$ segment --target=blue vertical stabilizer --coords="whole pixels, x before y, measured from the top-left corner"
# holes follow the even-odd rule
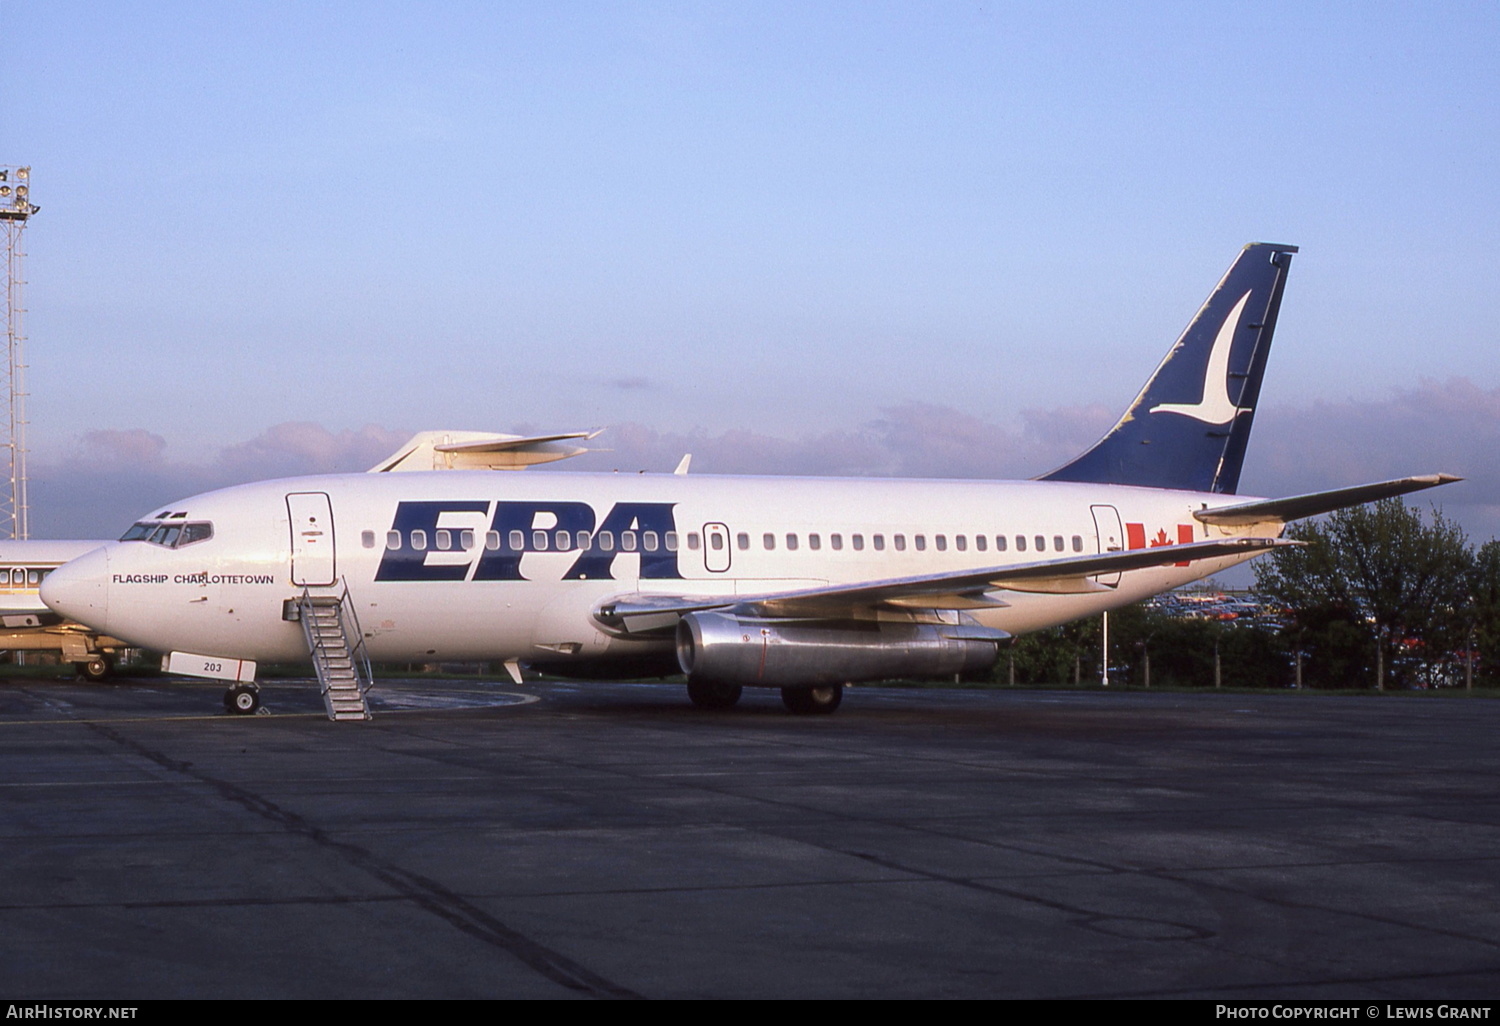
[[[1090,449],[1040,480],[1091,482],[1231,493],[1236,491],[1287,274],[1295,246],[1257,243],[1246,246],[1117,424]]]

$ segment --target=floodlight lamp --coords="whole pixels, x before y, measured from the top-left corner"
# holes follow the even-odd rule
[[[5,197],[10,195],[12,190],[10,186],[6,185],[4,186],[0,186],[0,197]]]
[[[23,198],[28,195],[29,189],[24,185],[22,186],[17,186],[15,191],[18,198]]]
[[[29,178],[29,167],[25,167],[17,169],[17,176],[18,180],[24,181]]]
[[[6,181],[8,173],[5,169],[0,169],[0,182]]]

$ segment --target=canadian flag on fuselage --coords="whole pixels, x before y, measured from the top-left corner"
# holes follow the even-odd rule
[[[1132,550],[1176,544],[1191,544],[1194,540],[1194,527],[1190,524],[1177,524],[1175,541],[1167,536],[1166,528],[1159,528],[1154,536],[1148,540],[1144,523],[1125,523],[1128,548]],[[1176,566],[1187,566],[1187,562],[1180,562]]]

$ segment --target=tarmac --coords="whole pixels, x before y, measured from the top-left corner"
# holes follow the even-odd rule
[[[1487,999],[1500,992],[1500,701],[1452,696],[851,689],[835,716],[790,716],[774,691],[750,692],[732,712],[694,710],[680,685],[536,683],[471,680],[380,681],[370,723],[329,723],[311,681],[270,682],[265,716],[225,715],[218,683],[145,679],[111,685],[11,680],[0,686],[0,997],[6,1000],[212,998],[936,998]]]

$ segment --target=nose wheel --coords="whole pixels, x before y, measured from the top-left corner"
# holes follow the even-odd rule
[[[238,684],[225,692],[223,700],[226,708],[230,713],[240,715],[248,715],[256,713],[261,708],[261,701],[258,686],[251,684]]]

